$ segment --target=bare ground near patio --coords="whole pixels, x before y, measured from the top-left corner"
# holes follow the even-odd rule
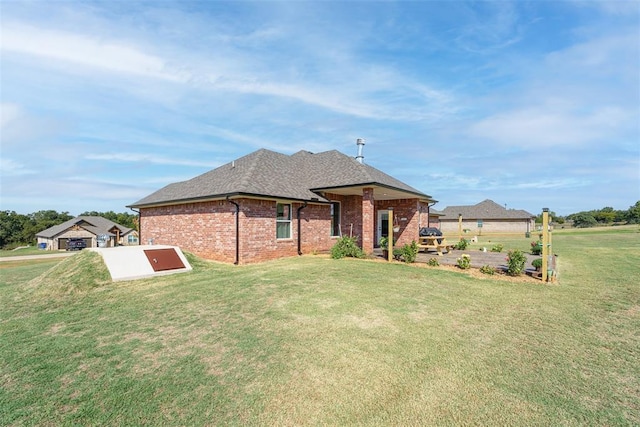
[[[454,250],[444,253],[441,257],[436,251],[422,251],[418,253],[415,264],[426,265],[431,258],[435,258],[439,262],[440,266],[435,268],[445,269],[460,272],[464,272],[475,277],[484,278],[498,278],[514,282],[523,281],[530,281],[538,283],[542,283],[540,278],[536,277],[536,272],[530,263],[535,259],[540,258],[540,255],[533,255],[529,253],[525,253],[527,260],[525,264],[525,274],[516,277],[506,276],[508,254],[505,252],[485,252],[477,250]],[[470,256],[471,260],[471,269],[467,270],[463,270],[457,267],[457,259],[466,254]],[[487,265],[496,268],[496,275],[490,275],[480,272],[479,269]],[[382,250],[376,249],[373,254],[382,259]]]

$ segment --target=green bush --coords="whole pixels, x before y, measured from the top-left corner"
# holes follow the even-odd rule
[[[334,259],[339,259],[345,257],[364,258],[365,254],[363,250],[357,245],[357,239],[353,237],[344,236],[337,241],[335,245],[331,249],[331,257]]]
[[[511,276],[517,276],[521,275],[524,271],[525,267],[526,259],[524,252],[517,250],[513,250],[508,252],[507,262],[508,266],[507,270],[507,274]]]
[[[416,241],[414,239],[410,244],[406,244],[401,248],[402,254],[402,259],[407,263],[414,263],[416,259],[419,249]]]
[[[531,254],[534,255],[540,255],[542,252],[542,241],[538,240],[539,241],[531,242]]]
[[[464,250],[469,246],[470,242],[469,240],[462,238],[454,247],[455,249],[460,250]]]
[[[483,274],[493,275],[496,273],[496,269],[494,267],[487,265],[485,265],[480,268],[480,272],[485,273]]]
[[[503,248],[504,248],[502,244],[496,244],[491,248],[491,252],[502,252]]]
[[[430,266],[435,267],[440,265],[438,259],[434,258],[430,258],[427,263]]]
[[[471,259],[469,255],[468,254],[464,254],[459,258],[457,260],[457,266],[462,269],[469,269],[471,264],[470,259]]]
[[[531,264],[537,270],[541,270],[542,266],[542,259],[540,258],[536,258],[538,259],[534,259]]]

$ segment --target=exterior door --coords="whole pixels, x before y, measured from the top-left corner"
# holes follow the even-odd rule
[[[377,215],[376,238],[376,244],[377,246],[381,237],[388,237],[388,223],[389,219],[387,210],[379,210]]]

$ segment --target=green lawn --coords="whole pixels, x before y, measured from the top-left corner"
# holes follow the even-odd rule
[[[194,260],[193,273],[112,284],[96,253],[83,252],[61,262],[0,264],[0,425],[547,425],[640,425],[640,235],[636,227],[614,232],[554,232],[554,252],[559,255],[560,282],[556,284],[506,282],[414,265],[308,256],[249,266],[232,266]],[[536,239],[514,238],[506,247]]]
[[[60,251],[55,251],[43,250],[39,249],[35,246],[31,246],[29,247],[12,250],[0,250],[0,257],[5,258],[3,257],[8,257],[30,255],[49,255],[58,254]]]

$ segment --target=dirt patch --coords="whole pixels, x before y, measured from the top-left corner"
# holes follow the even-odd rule
[[[421,252],[417,255],[416,262],[416,266],[447,270],[469,275],[475,278],[489,280],[500,280],[517,283],[521,283],[525,282],[542,284],[541,280],[537,277],[533,277],[536,273],[531,264],[532,261],[540,256],[525,253],[527,260],[525,266],[525,274],[515,277],[506,275],[507,265],[507,252],[485,252],[477,250],[453,250],[440,256],[435,252]],[[471,268],[467,270],[463,270],[457,267],[457,259],[464,254],[470,255],[471,261]],[[480,268],[486,265],[496,269],[496,273],[491,275],[480,272]],[[437,267],[428,267],[427,263],[431,258],[435,258],[440,265]],[[377,259],[384,260],[381,250],[379,253],[375,253]]]

